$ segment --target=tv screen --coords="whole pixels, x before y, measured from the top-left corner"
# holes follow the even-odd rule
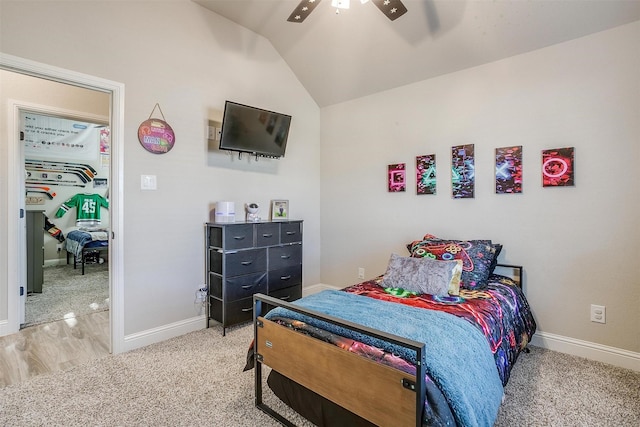
[[[284,156],[290,127],[291,116],[241,104],[226,100],[222,124],[219,149],[250,153],[259,156],[278,158]]]

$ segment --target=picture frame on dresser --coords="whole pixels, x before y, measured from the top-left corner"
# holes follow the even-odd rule
[[[289,216],[289,200],[272,200],[271,207],[271,221],[278,221],[287,220]]]

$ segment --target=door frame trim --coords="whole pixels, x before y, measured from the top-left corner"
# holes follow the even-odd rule
[[[111,93],[110,115],[111,137],[111,167],[110,222],[112,234],[110,244],[111,279],[110,294],[110,316],[111,352],[115,354],[125,351],[124,340],[124,263],[123,259],[124,247],[123,205],[124,193],[124,84],[6,54],[0,52],[0,69],[94,90]],[[19,245],[17,229],[19,223],[19,195],[16,169],[20,160],[20,153],[16,144],[8,144],[8,165],[7,226],[7,247],[8,259],[7,286],[8,320],[7,328],[10,333],[19,331],[19,281],[18,256]]]

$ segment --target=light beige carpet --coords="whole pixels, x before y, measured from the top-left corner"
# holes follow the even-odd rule
[[[85,268],[85,275],[81,275],[81,265],[74,269],[72,265],[63,265],[47,267],[43,269],[44,281],[41,293],[35,293],[27,295],[27,301],[25,307],[25,326],[30,326],[62,319],[66,317],[77,317],[94,312],[108,310],[109,306],[109,276],[108,263],[102,264],[88,264]]]

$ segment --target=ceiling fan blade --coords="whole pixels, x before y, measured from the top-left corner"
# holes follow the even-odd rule
[[[406,13],[407,9],[401,0],[372,0],[375,5],[380,9],[387,18],[393,21]]]
[[[307,17],[315,8],[319,4],[321,0],[302,0],[294,10],[286,21],[297,23],[303,22]]]

